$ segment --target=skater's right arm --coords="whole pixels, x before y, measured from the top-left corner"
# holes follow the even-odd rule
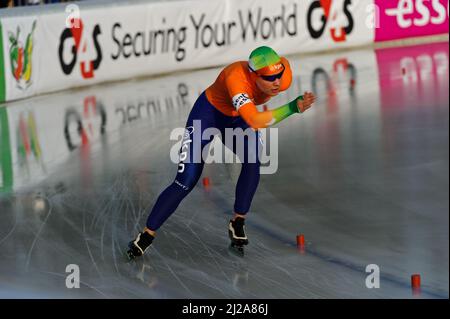
[[[308,106],[304,102],[304,94],[298,97],[292,101],[286,104],[274,109],[261,112],[259,111],[254,104],[249,104],[242,107],[239,111],[239,113],[244,120],[254,129],[264,128],[275,125],[290,116],[297,113],[301,113],[305,111],[310,107],[313,101],[311,103],[310,100],[309,93],[305,92],[305,94],[308,98]]]
[[[275,125],[288,117],[296,113],[302,113],[311,107],[315,100],[315,95],[309,92],[306,92],[292,101],[275,109],[261,112],[257,109],[254,103],[243,95],[239,97],[243,102],[241,106],[236,107],[240,115],[250,127],[257,129],[264,128]]]

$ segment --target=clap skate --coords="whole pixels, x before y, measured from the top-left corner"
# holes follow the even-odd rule
[[[147,232],[143,232],[138,234],[135,240],[131,241],[128,245],[129,249],[126,253],[126,258],[127,256],[128,261],[131,261],[138,257],[142,256],[148,248],[152,243],[154,237]]]
[[[244,246],[248,244],[248,239],[245,233],[245,219],[240,217],[236,217],[234,221],[230,220],[228,228],[229,237],[231,241],[231,243],[229,247],[231,251],[241,257],[245,256],[244,255]]]

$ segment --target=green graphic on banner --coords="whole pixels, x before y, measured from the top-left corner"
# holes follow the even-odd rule
[[[30,33],[24,33],[23,26],[17,26],[15,32],[8,31],[9,47],[9,56],[12,75],[19,89],[24,90],[28,88],[32,83],[32,66],[33,44],[33,34],[36,27],[36,19],[32,24]]]
[[[10,142],[9,127],[7,113],[7,109],[3,107],[0,107],[0,193],[8,192],[12,189],[13,181],[13,176],[12,163]]]
[[[1,21],[0,23],[0,102],[2,102],[6,100],[5,91],[5,79],[6,75],[4,65],[4,61],[3,42],[3,31]]]

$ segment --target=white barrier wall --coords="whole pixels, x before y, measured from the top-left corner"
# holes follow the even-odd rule
[[[379,38],[383,27],[378,24],[392,11],[384,10],[379,0],[245,0],[189,0],[164,2],[143,2],[99,7],[87,6],[77,12],[76,7],[52,6],[51,12],[31,10],[29,15],[15,16],[0,16],[0,101],[8,101],[54,91],[108,81],[226,64],[236,60],[244,60],[255,47],[268,44],[283,55],[366,45],[375,42],[376,30]],[[448,31],[448,0],[432,0],[430,10],[447,15],[445,19],[430,16],[431,21],[439,22],[439,27],[427,26],[427,34]],[[403,0],[406,6],[411,1]],[[419,13],[422,7],[416,4]],[[421,19],[419,14],[414,21]],[[408,33],[407,28],[400,32]]]
[[[1,21],[4,64],[2,68],[5,78],[0,83],[0,100],[8,101],[43,93],[108,81],[225,64],[235,60],[244,60],[254,48],[260,45],[268,45],[283,54],[322,50],[368,44],[374,41],[374,31],[366,26],[366,7],[372,0],[348,1],[337,1],[255,0],[249,1],[229,0],[141,3],[133,5],[90,8],[68,14],[62,4],[60,11],[17,17],[3,17]]]

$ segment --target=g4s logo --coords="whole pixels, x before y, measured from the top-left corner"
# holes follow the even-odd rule
[[[62,71],[67,75],[71,74],[77,62],[79,55],[85,55],[91,44],[93,42],[97,56],[95,60],[89,60],[81,59],[80,66],[81,76],[86,79],[94,77],[94,71],[98,69],[102,60],[102,52],[98,38],[101,33],[100,25],[96,24],[92,32],[92,42],[88,42],[89,37],[85,37],[83,32],[84,28],[83,22],[80,20],[75,20],[74,25],[80,25],[77,27],[65,28],[63,32],[61,33],[58,53]],[[66,61],[64,52],[65,48],[65,42],[70,40],[68,39],[72,39],[72,46],[70,50],[71,57],[71,61]]]
[[[346,37],[353,31],[354,25],[354,20],[348,7],[352,4],[352,0],[315,0],[308,9],[307,18],[307,22],[308,30],[313,39],[319,39],[323,34],[328,24],[333,41],[338,42],[346,41]],[[340,25],[340,18],[343,14],[347,21],[347,25],[344,26]],[[339,9],[339,4],[343,3],[342,12]],[[320,21],[317,24],[318,16]]]

